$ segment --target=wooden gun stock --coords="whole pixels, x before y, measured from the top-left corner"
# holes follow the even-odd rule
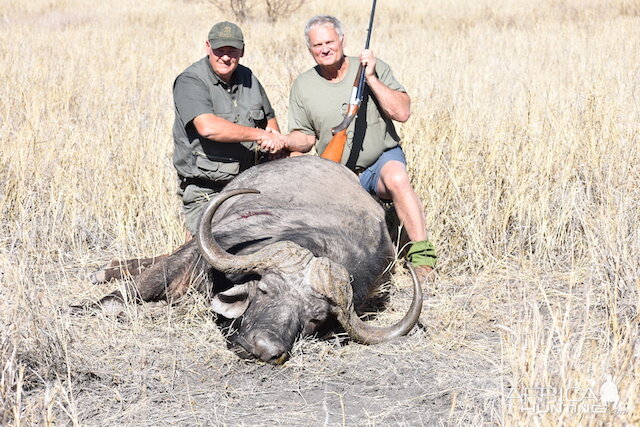
[[[347,130],[352,120],[356,117],[360,103],[355,104],[350,104],[347,114],[344,119],[339,125],[332,129],[333,136],[325,149],[321,155],[321,157],[339,163],[341,162],[347,138]]]
[[[347,130],[346,128],[333,135],[333,137],[321,155],[321,157],[339,163],[341,162],[347,137]]]

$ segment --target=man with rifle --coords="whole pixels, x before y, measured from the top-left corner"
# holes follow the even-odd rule
[[[322,15],[311,18],[304,29],[307,45],[317,65],[296,78],[291,89],[289,108],[289,132],[285,148],[291,151],[308,152],[314,146],[325,157],[343,163],[358,175],[361,185],[368,191],[384,200],[392,200],[399,218],[402,222],[412,243],[407,255],[421,278],[425,280],[436,263],[436,255],[432,244],[427,240],[424,213],[421,201],[411,186],[406,168],[406,160],[392,121],[405,122],[410,116],[410,99],[404,88],[394,77],[390,67],[382,61],[376,58],[367,45],[359,57],[345,56],[344,51],[345,40],[341,22],[333,16]],[[340,147],[337,156],[324,153],[333,152],[332,146],[340,137],[346,146],[343,153]],[[359,71],[364,75],[359,99],[354,101]],[[356,119],[347,127],[343,125],[347,120],[345,116]]]

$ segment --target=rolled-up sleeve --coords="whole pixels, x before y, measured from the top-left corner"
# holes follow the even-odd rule
[[[176,110],[185,126],[191,122],[196,117],[202,114],[213,114],[213,106],[209,91],[205,84],[196,77],[185,74],[181,74],[176,78],[173,88],[173,93]]]

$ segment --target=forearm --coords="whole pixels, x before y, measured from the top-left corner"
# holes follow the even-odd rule
[[[389,88],[374,75],[367,77],[367,84],[378,101],[384,115],[393,120],[400,122],[406,122],[410,116],[410,97],[404,92],[397,91]]]
[[[287,135],[286,134],[286,139],[285,148],[292,152],[308,152],[314,145],[316,140],[314,135],[307,135],[302,132],[298,131],[294,131]]]
[[[267,127],[272,129],[278,132],[280,132],[279,124],[278,123],[276,118],[275,117],[273,118],[268,120],[267,125]]]
[[[193,121],[195,127],[198,134],[207,139],[218,142],[229,143],[236,143],[246,141],[257,141],[264,137],[266,131],[262,129],[239,125],[211,114],[204,114],[196,117]]]

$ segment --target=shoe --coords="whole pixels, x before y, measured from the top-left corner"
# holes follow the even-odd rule
[[[435,272],[433,268],[425,265],[419,266],[412,266],[415,272],[419,282],[422,285],[428,284],[432,284],[435,280]]]

